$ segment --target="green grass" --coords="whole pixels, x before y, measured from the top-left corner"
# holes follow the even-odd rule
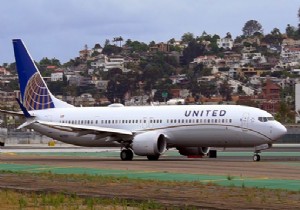
[[[161,204],[151,200],[141,201],[137,201],[125,199],[117,198],[109,198],[87,197],[80,197],[75,194],[53,193],[27,192],[20,192],[15,190],[1,189],[0,188],[1,209],[60,209],[119,209],[167,209]]]
[[[1,208],[6,209],[129,209],[193,209],[193,206],[177,206],[173,204],[163,204],[156,200],[152,195],[160,195],[160,193],[165,196],[164,192],[174,193],[175,198],[178,191],[186,189],[192,190],[193,195],[197,197],[199,201],[210,199],[214,200],[216,196],[220,199],[225,195],[226,202],[230,199],[235,199],[230,202],[244,202],[250,204],[262,204],[267,207],[273,201],[280,204],[288,202],[300,202],[300,191],[291,191],[276,189],[276,190],[264,188],[250,187],[245,187],[245,183],[241,180],[241,186],[237,186],[233,181],[239,178],[228,175],[226,179],[230,180],[231,185],[226,187],[217,185],[213,182],[208,182],[204,183],[199,181],[167,181],[151,180],[133,179],[125,177],[119,177],[103,175],[75,174],[55,174],[50,171],[39,173],[4,171],[0,171],[1,174],[8,174],[7,178],[12,177],[28,180],[33,180],[37,179],[41,180],[48,185],[60,183],[72,183],[73,191],[77,186],[82,189],[93,187],[95,188],[109,186],[112,188],[118,188],[123,186],[122,190],[129,190],[127,186],[130,186],[130,190],[141,192],[145,197],[136,198],[139,200],[123,198],[119,196],[115,197],[109,197],[115,195],[107,193],[106,196],[102,197],[92,193],[75,195],[70,188],[60,188],[65,189],[61,192],[54,188],[52,193],[45,188],[43,191],[35,192],[19,190],[0,189]],[[150,194],[147,192],[151,189],[157,189]],[[80,193],[84,191],[74,191]],[[216,195],[219,191],[221,193]]]

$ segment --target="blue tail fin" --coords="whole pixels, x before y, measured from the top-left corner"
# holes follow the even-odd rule
[[[39,71],[21,39],[14,39],[13,43],[16,63],[20,85],[21,99],[23,105],[28,111],[33,110],[38,110],[51,108],[55,108],[72,107],[72,106],[54,97],[49,90]]]

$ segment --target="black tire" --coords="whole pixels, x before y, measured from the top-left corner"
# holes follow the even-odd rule
[[[209,153],[209,158],[217,158],[217,150],[210,150]]]
[[[255,154],[253,157],[253,161],[260,161],[260,155],[259,154]]]
[[[148,160],[153,161],[158,160],[160,156],[161,155],[149,155],[147,156]]]
[[[134,159],[133,158],[133,154],[132,150],[128,149],[125,149],[121,151],[120,156],[121,160],[126,161]]]

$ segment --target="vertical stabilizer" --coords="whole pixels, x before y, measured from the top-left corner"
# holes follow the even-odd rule
[[[19,80],[21,96],[21,100],[24,107],[28,110],[39,110],[43,109],[54,108],[73,107],[73,106],[54,97],[49,90],[39,71],[21,39],[14,39],[13,41],[14,51]]]

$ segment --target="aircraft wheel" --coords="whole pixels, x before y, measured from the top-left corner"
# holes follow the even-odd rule
[[[255,154],[253,157],[253,161],[260,161],[260,155],[259,154]]]
[[[121,151],[120,156],[121,160],[125,160],[123,161],[128,160],[132,160],[133,158],[133,154],[132,150],[128,149],[125,149]]]
[[[161,155],[149,155],[147,156],[148,160],[153,161],[154,160],[158,160],[160,156]]]
[[[217,150],[210,150],[208,154],[209,158],[217,158]]]

